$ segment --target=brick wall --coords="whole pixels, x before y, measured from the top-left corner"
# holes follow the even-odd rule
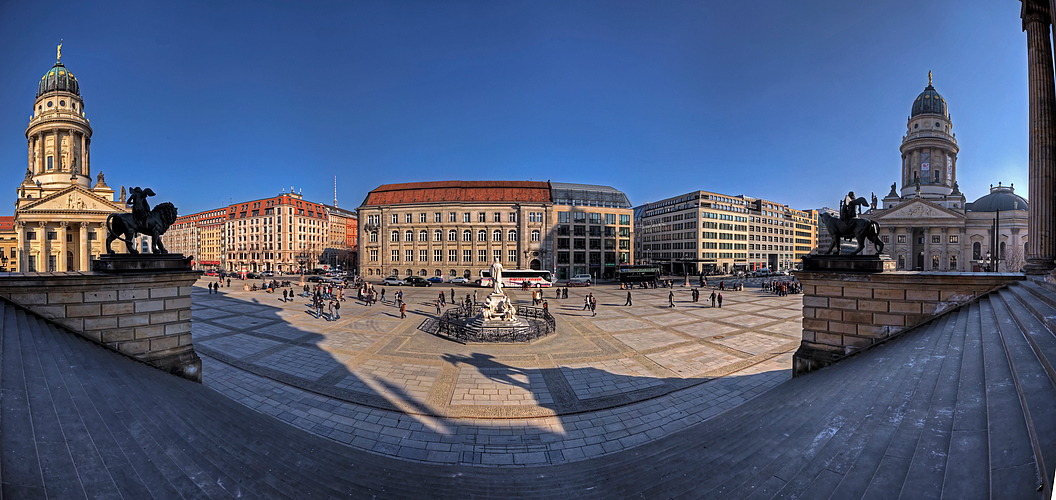
[[[173,272],[118,274],[83,272],[65,273],[35,273],[0,275],[0,296],[93,341],[133,358],[195,381],[201,382],[201,363],[193,348],[191,333],[191,288],[200,272]]]
[[[953,310],[985,293],[1023,279],[1023,275],[1006,273],[980,273],[892,272],[876,273],[797,271],[794,276],[803,284],[803,328],[801,345],[793,360],[793,376],[800,375],[828,365]]]

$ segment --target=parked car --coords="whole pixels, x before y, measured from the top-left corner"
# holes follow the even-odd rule
[[[307,282],[315,283],[319,283],[327,281],[328,280],[324,277],[318,276],[311,276],[306,279]]]
[[[263,271],[265,272],[261,272],[260,275],[262,277],[272,277],[275,275],[274,272],[270,271]]]
[[[258,274],[253,272],[249,272],[245,274],[247,280],[248,279],[260,279],[262,276]]]
[[[464,284],[468,283],[469,279],[462,277],[453,277],[449,282],[449,283],[456,284]]]
[[[214,270],[209,270],[211,271],[206,271],[205,274],[207,276],[218,276],[219,274],[218,272]]]
[[[569,286],[591,286],[592,279],[589,274],[578,274],[571,278],[568,283]]]
[[[407,286],[424,287],[429,287],[433,284],[426,279],[419,276],[407,276],[403,281]]]
[[[426,280],[432,283],[443,283],[443,278],[439,276],[432,276]]]
[[[397,276],[390,276],[383,279],[381,283],[383,285],[398,286],[402,286],[406,283]]]

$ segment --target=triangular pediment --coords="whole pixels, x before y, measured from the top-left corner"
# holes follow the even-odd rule
[[[108,200],[90,191],[79,186],[71,186],[51,194],[17,209],[19,213],[36,212],[101,212],[105,213],[126,212],[120,204]]]
[[[936,204],[925,201],[926,200],[914,199],[891,209],[885,210],[883,214],[879,215],[875,220],[879,221],[901,219],[938,219],[961,220],[966,219],[963,214],[949,210]]]

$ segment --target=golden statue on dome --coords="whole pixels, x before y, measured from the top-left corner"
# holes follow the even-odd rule
[[[64,40],[60,39],[60,43],[57,47],[57,59],[56,63],[61,62],[61,49],[63,41]]]

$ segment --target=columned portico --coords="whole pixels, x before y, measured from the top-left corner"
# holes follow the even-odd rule
[[[1056,185],[1056,96],[1054,85],[1052,50],[1050,39],[1051,25],[1047,2],[1024,1],[1022,10],[1023,28],[1027,35],[1029,102],[1029,166],[1028,170],[1030,207],[1029,212],[1029,229],[1026,272],[1033,274],[1043,274],[1056,268],[1056,215],[1054,211],[1054,189]]]

